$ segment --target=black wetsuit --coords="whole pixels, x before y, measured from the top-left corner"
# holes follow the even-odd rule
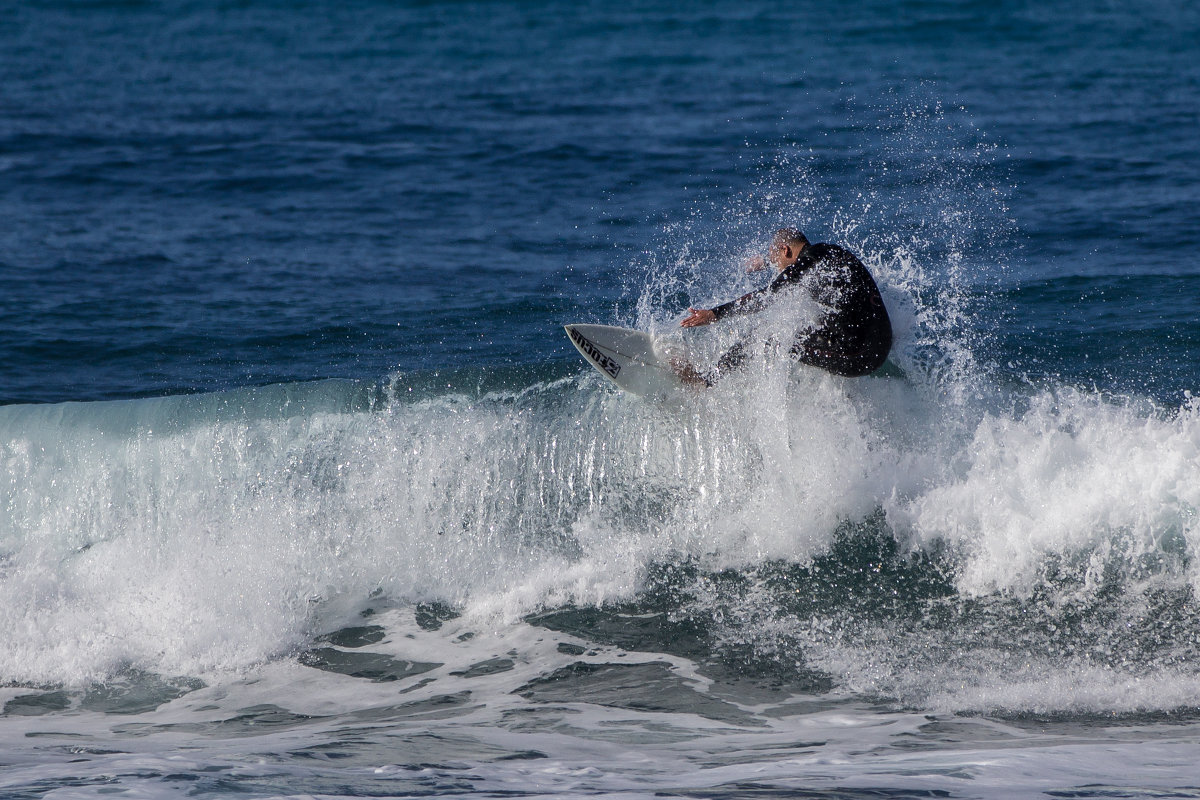
[[[768,286],[712,309],[717,319],[760,310],[772,301],[774,295],[791,290],[804,290],[828,311],[819,323],[797,332],[790,352],[796,360],[844,376],[861,376],[873,372],[884,363],[893,341],[889,317],[876,283],[865,266],[853,253],[837,245],[817,243],[805,246],[796,262],[784,269]],[[717,367],[718,374],[740,366],[747,358],[746,348],[740,342],[721,358]]]

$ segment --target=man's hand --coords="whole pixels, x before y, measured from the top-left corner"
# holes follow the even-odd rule
[[[710,324],[716,320],[716,314],[710,309],[701,309],[689,308],[690,315],[680,322],[682,327],[697,327]]]
[[[691,364],[684,359],[676,358],[669,359],[669,365],[684,384],[695,389],[699,389],[706,388],[711,385],[708,379],[702,374]]]

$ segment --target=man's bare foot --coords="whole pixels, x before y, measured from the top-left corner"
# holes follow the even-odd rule
[[[696,388],[707,388],[710,384],[707,378],[701,373],[689,362],[681,358],[671,358],[668,362],[676,374],[684,384]]]

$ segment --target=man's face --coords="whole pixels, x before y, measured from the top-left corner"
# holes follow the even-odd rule
[[[781,271],[788,266],[794,260],[794,254],[787,242],[775,241],[771,245],[769,251],[769,261],[776,269]]]

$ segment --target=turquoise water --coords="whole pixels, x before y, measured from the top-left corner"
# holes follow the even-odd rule
[[[1200,14],[1169,2],[1120,7],[924,2],[853,5],[446,3],[28,3],[0,11],[0,713],[0,794],[11,797],[137,795],[857,797],[1197,795],[1200,442],[1195,205],[1200,196]],[[560,326],[579,320],[649,329],[710,360],[737,334],[767,335],[785,320],[767,315],[740,328],[676,330],[688,305],[711,306],[762,284],[740,264],[785,223],[858,251],[877,277],[897,330],[890,375],[852,381],[765,360],[680,408],[619,395],[579,359]]]

